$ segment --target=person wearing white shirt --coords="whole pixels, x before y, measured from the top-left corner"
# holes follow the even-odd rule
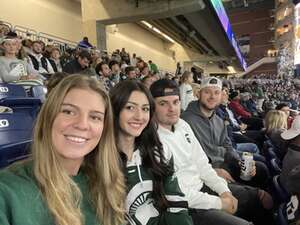
[[[180,79],[180,83],[181,83],[179,87],[180,92],[181,106],[181,110],[184,111],[187,107],[190,102],[196,99],[193,94],[193,90],[191,85],[193,81],[193,75],[191,72],[185,71],[181,77]]]
[[[174,158],[174,169],[181,189],[186,196],[192,217],[195,225],[209,225],[213,224],[232,225],[252,224],[238,216],[255,221],[255,224],[263,224],[263,221],[258,221],[264,211],[257,197],[257,189],[250,187],[237,184],[231,184],[229,188],[227,182],[222,178],[218,176],[215,170],[209,162],[209,160],[189,125],[183,120],[179,118],[180,112],[179,88],[171,80],[163,79],[153,83],[150,88],[151,93],[155,100],[155,118],[158,124],[158,134],[163,145],[164,151],[172,153]],[[240,200],[239,204],[235,196]]]

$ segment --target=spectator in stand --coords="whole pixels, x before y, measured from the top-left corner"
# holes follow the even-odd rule
[[[5,37],[2,41],[2,43],[0,43],[4,50],[4,56],[0,56],[0,81],[5,82],[13,82],[21,80],[40,80],[40,82],[43,78],[24,60],[21,60],[16,57],[17,53],[17,42],[16,38],[12,37]],[[40,84],[42,84],[41,81]]]
[[[277,110],[283,111],[286,114],[287,118],[287,128],[289,129],[291,126],[294,118],[291,116],[290,115],[290,108],[288,104],[284,103],[282,103],[278,104],[275,108]]]
[[[43,45],[44,43],[40,41],[34,41],[32,44],[32,52],[29,54],[28,55],[30,63],[35,70],[39,73],[42,74],[53,74],[54,72],[54,71],[49,61],[46,57],[43,56]]]
[[[286,153],[287,149],[287,142],[281,138],[281,133],[282,133],[287,130],[287,118],[286,114],[282,111],[278,110],[270,110],[266,115],[264,119],[265,129],[265,134],[271,141],[275,148],[276,153],[279,158],[282,159]]]
[[[201,84],[201,80],[202,76],[201,73],[197,72],[196,68],[194,66],[193,68],[192,66],[191,71],[193,74],[194,83],[196,83]]]
[[[79,73],[85,70],[90,67],[89,66],[91,61],[91,57],[89,52],[85,50],[82,50],[79,54],[77,58],[74,59],[68,63],[63,67],[63,71],[67,73],[72,74]]]
[[[7,35],[10,31],[10,30],[9,26],[0,21],[0,38],[6,37]]]
[[[111,78],[111,71],[109,67],[105,62],[102,62],[98,64],[95,69],[96,72],[99,76],[101,81],[102,81],[105,88],[108,92],[115,84],[111,81],[110,76]]]
[[[293,93],[291,93],[288,98],[289,98],[288,101],[291,105],[291,109],[293,110],[297,110],[298,108],[298,102],[295,100],[297,99],[295,94]]]
[[[280,180],[283,185],[286,187],[288,174],[297,166],[300,165],[300,116],[296,116],[292,124],[291,128],[280,134],[283,139],[288,141],[288,149],[286,153],[282,162],[282,171],[280,175]]]
[[[180,77],[177,75],[175,75],[172,79],[178,86],[180,82]]]
[[[130,60],[130,65],[134,67],[136,67],[137,61],[136,55],[134,52]]]
[[[149,89],[150,89],[150,87],[154,81],[153,77],[149,75],[150,76],[147,76],[142,79],[142,83]]]
[[[257,101],[257,107],[256,107],[258,111],[259,112],[263,112],[262,105],[263,107],[263,103],[265,99],[265,96],[263,90],[260,86],[255,80],[252,84],[253,88],[253,93],[255,94]]]
[[[150,72],[153,74],[155,74],[159,72],[158,68],[156,64],[151,61],[153,60],[149,60],[148,62],[150,67]]]
[[[89,41],[88,37],[83,37],[83,40],[80,41],[78,45],[78,47],[83,48],[92,48],[93,46],[93,45],[89,43]]]
[[[122,78],[122,80],[129,79],[135,79],[137,78],[136,69],[136,68],[132,66],[129,66],[125,68],[125,77]]]
[[[62,66],[60,60],[60,51],[57,47],[53,47],[50,52],[50,58],[48,59],[55,73],[56,72],[62,72]]]
[[[160,141],[156,130],[157,126],[153,119],[154,111],[154,101],[149,91],[146,87],[136,80],[127,80],[117,84],[111,91],[110,95],[115,118],[115,137],[117,137],[117,146],[120,153],[127,182],[126,219],[129,224],[144,224],[159,225],[163,224],[174,225],[193,225],[192,220],[188,213],[188,205],[185,198],[178,185],[178,181],[174,173],[172,155],[163,151],[163,147]]]
[[[130,64],[130,57],[128,53],[126,52],[125,48],[122,48],[120,53],[121,59],[121,61],[125,61],[127,63],[125,64]]]
[[[109,67],[111,71],[110,79],[111,79],[113,83],[114,81],[114,84],[117,84],[120,80],[120,76],[121,72],[119,63],[116,61],[112,60],[111,62],[110,60]]]
[[[261,134],[253,134],[254,131],[247,131],[247,125],[242,123],[241,121],[236,118],[234,113],[228,108],[228,88],[225,86],[222,87],[222,91],[221,104],[217,107],[216,112],[216,114],[223,120],[227,127],[228,136],[230,139],[232,143],[233,148],[237,150],[239,153],[244,152],[250,152],[254,154],[254,159],[260,161],[265,162],[265,158],[261,155],[258,146],[254,143],[257,143],[256,140],[251,139],[249,136],[253,136],[256,137]],[[264,145],[263,144],[264,138],[260,137],[263,138],[261,142],[262,142],[260,146]]]
[[[61,81],[66,77],[70,75],[70,74],[62,72],[58,72],[56,73],[55,73],[45,82],[47,90],[47,95],[48,97],[53,88],[56,87],[60,81]]]
[[[151,74],[150,73],[149,68],[147,63],[144,63],[144,66],[142,67],[140,71],[141,71],[140,78],[141,79],[142,79],[147,76]]]
[[[242,92],[244,93],[240,93],[240,102],[243,107],[249,112],[253,115],[256,116],[258,116],[258,112],[256,108],[256,105],[253,99],[252,98],[251,94],[248,92]]]
[[[2,42],[5,37],[7,37],[8,32],[9,34],[10,29],[8,25],[4,24],[0,21],[0,43]],[[1,44],[0,47],[0,56],[3,56],[4,54],[4,50]]]
[[[32,46],[32,40],[28,39],[24,39],[23,41],[22,39],[22,45],[24,49],[24,50],[27,55],[31,53],[32,51],[31,52]]]
[[[229,97],[231,100],[229,104],[229,106],[243,123],[247,124],[250,130],[261,130],[263,127],[263,120],[259,118],[255,117],[242,106],[240,102],[240,95],[239,91],[232,91],[229,96]]]
[[[176,70],[175,75],[181,75],[182,74],[181,70],[182,72],[182,68],[179,61],[176,66]]]
[[[112,112],[109,98],[98,82],[85,76],[75,75],[62,80],[55,89],[51,91],[38,116],[33,138],[31,159],[14,165],[0,172],[0,225],[18,225],[49,224],[63,225],[88,224],[99,225],[104,224],[117,225],[124,224],[125,181],[119,163],[119,156],[115,143]]]
[[[196,137],[205,151],[213,166],[217,171],[218,175],[230,182],[236,181],[257,187],[266,188],[269,181],[269,177],[268,170],[263,163],[256,161],[252,168],[251,179],[250,181],[243,181],[240,177],[241,164],[240,163],[240,157],[233,147],[227,133],[227,128],[223,120],[216,115],[215,112],[221,101],[222,91],[222,83],[217,77],[208,77],[203,79],[201,85],[201,89],[199,93],[199,100],[191,102],[185,112],[182,113],[182,117],[191,127]]]
[[[152,95],[155,99],[155,118],[159,125],[158,129],[158,133],[163,145],[165,152],[171,152],[174,158],[174,165],[179,184],[187,199],[191,214],[194,220],[194,224],[199,225],[222,224],[226,225],[249,224],[248,222],[234,216],[235,215],[245,217],[261,224],[267,221],[265,211],[257,198],[258,189],[231,183],[228,186],[224,179],[217,176],[216,172],[212,167],[206,155],[189,125],[184,120],[179,119],[180,111],[180,99],[178,86],[173,82],[164,78],[154,83],[150,88]],[[236,194],[239,202],[238,207],[235,197]]]
[[[182,111],[184,111],[187,107],[190,102],[194,100],[196,100],[194,96],[193,91],[191,84],[193,83],[193,75],[191,72],[185,71],[180,78],[180,84],[179,88],[180,92],[181,108]]]

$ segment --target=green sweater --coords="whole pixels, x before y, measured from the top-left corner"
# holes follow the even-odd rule
[[[7,169],[0,171],[0,225],[55,225],[54,220],[48,209],[35,180],[33,176],[32,163],[28,162],[22,164],[18,164]],[[98,225],[101,224],[97,221],[95,213],[88,199],[88,188],[86,178],[82,172],[72,178],[78,185],[83,195],[81,206],[86,225]]]

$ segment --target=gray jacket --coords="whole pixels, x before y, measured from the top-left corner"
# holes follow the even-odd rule
[[[213,167],[217,168],[221,166],[223,162],[228,163],[236,163],[240,159],[239,155],[235,152],[233,148],[230,140],[227,133],[227,129],[225,124],[223,120],[218,117],[215,113],[209,118],[203,115],[200,110],[199,101],[193,101],[188,105],[187,110],[183,112],[181,116],[191,127],[196,137],[201,144],[204,151],[212,163]]]

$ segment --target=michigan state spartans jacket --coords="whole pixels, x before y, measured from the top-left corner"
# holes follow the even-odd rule
[[[178,185],[177,179],[175,176],[165,177],[164,182],[164,189],[167,199],[170,204],[170,206],[165,212],[159,213],[159,210],[156,208],[154,200],[152,196],[153,192],[153,183],[152,181],[153,177],[145,167],[143,167],[140,152],[138,149],[133,152],[132,160],[128,161],[126,167],[127,183],[128,195],[127,193],[126,204],[127,220],[129,224],[134,225],[192,225],[193,223],[191,218],[188,214],[187,203]],[[171,161],[171,155],[165,156],[167,160]]]

